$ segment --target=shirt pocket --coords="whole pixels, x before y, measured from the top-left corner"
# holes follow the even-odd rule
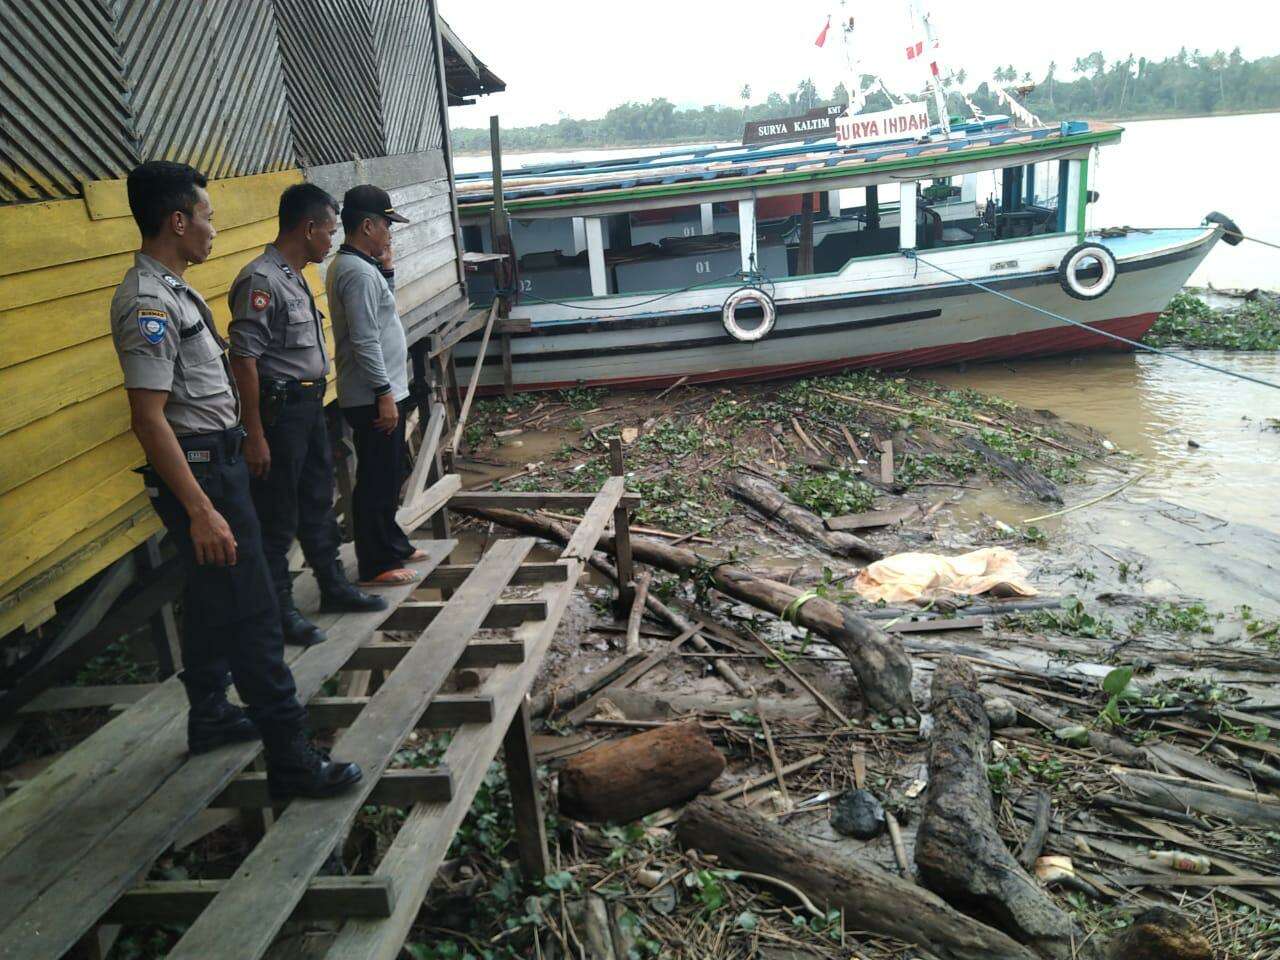
[[[288,303],[284,337],[284,346],[290,349],[311,348],[317,345],[316,323],[306,299],[301,298]]]
[[[229,387],[226,371],[222,362],[222,349],[207,328],[202,328],[193,335],[182,339],[179,348],[179,358],[182,371],[183,387],[187,395],[193,398],[212,396],[226,391]]]

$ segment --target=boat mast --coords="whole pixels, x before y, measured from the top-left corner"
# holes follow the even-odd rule
[[[865,106],[865,99],[861,83],[861,59],[853,46],[853,36],[855,28],[854,16],[845,16],[845,0],[840,1],[840,17],[844,55],[850,82],[848,90],[850,98],[845,115],[852,116],[861,112]]]
[[[925,36],[924,50],[928,52],[930,72],[929,85],[932,92],[939,119],[939,125],[944,139],[949,138],[951,132],[945,94],[942,88],[941,73],[937,60],[938,41],[934,34],[929,13],[921,13],[915,0],[908,0],[908,11],[913,33],[922,25]]]

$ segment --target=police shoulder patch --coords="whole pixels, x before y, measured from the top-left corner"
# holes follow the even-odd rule
[[[164,338],[169,320],[167,312],[161,309],[145,308],[138,308],[137,313],[137,321],[141,334],[145,340],[152,344],[157,344]]]
[[[261,289],[252,289],[250,299],[250,304],[253,310],[260,311],[267,309],[271,301],[271,296],[269,291]]]

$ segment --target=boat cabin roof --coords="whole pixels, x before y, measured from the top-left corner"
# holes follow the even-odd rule
[[[843,147],[830,137],[800,143],[696,148],[614,160],[539,165],[503,172],[502,195],[509,214],[530,219],[576,216],[597,216],[634,210],[830,190],[903,180],[929,179],[1048,160],[1084,157],[1095,144],[1118,141],[1123,129],[1116,124],[1094,121],[1069,121],[1028,129],[1014,129],[1005,116],[953,126],[951,140],[901,140]],[[456,176],[459,213],[465,221],[475,222],[489,217],[493,202],[492,174],[487,172]]]

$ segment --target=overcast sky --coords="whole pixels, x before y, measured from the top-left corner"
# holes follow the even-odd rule
[[[856,18],[855,48],[867,72],[879,72],[892,87],[917,89],[922,81],[903,54],[912,37],[903,2],[892,0],[654,0],[629,3],[600,0],[441,0],[441,12],[465,43],[506,82],[508,91],[450,111],[454,127],[487,127],[490,113],[500,114],[504,128],[553,121],[562,115],[596,118],[618,103],[665,97],[679,106],[713,103],[739,105],[742,86],[749,83],[757,101],[771,90],[787,92],[808,75],[824,96],[849,74],[837,24],[843,16]],[[1208,52],[1239,46],[1247,59],[1280,53],[1280,4],[1272,0],[1073,0],[1068,4],[1031,3],[1024,0],[923,0],[922,6],[932,11],[945,63],[976,78],[988,77],[995,66],[1010,63],[1040,78],[1049,62],[1057,60],[1059,77],[1068,73],[1075,58],[1100,48],[1111,61],[1133,55],[1161,58],[1183,46]],[[813,44],[829,13],[834,24],[824,49]]]

